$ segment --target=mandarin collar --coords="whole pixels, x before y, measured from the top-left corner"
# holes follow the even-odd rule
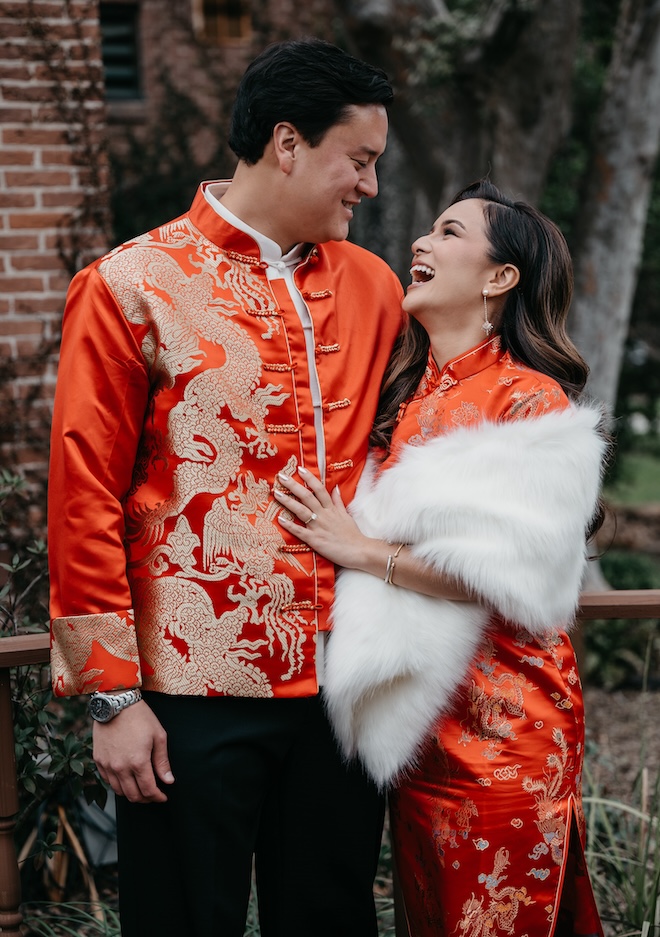
[[[501,360],[505,353],[499,335],[496,335],[447,362],[440,371],[430,349],[425,377],[429,386],[434,387],[441,384],[449,378],[452,384],[475,375]]]
[[[255,265],[266,267],[273,261],[273,250],[267,249],[267,245],[258,243],[262,240],[277,249],[280,258],[292,263],[298,262],[311,246],[312,252],[317,251],[317,247],[310,245],[298,245],[283,258],[279,246],[247,226],[237,227],[215,209],[208,201],[205,195],[205,189],[209,186],[223,185],[228,186],[231,180],[218,180],[209,182],[201,182],[189,211],[190,220],[203,236],[217,246],[221,246],[225,253],[248,262],[253,261]]]

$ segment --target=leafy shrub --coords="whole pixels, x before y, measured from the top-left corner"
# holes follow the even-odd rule
[[[12,674],[12,694],[15,749],[20,809],[16,825],[18,844],[28,843],[29,853],[38,867],[52,859],[54,852],[65,850],[62,840],[62,819],[81,796],[102,806],[106,798],[106,789],[97,776],[91,754],[91,734],[86,725],[84,705],[78,700],[55,701],[51,690],[49,667],[44,665],[13,668]],[[28,501],[22,477],[3,469],[0,473],[0,519],[3,523],[3,542],[9,547],[10,561],[0,563],[4,581],[0,593],[0,640],[7,636],[43,631],[46,627],[45,592],[47,578],[45,541],[39,538],[28,540],[28,533],[21,531],[13,540],[5,520],[19,513],[16,506]]]
[[[644,684],[651,687],[660,687],[660,621],[649,619],[632,620],[614,619],[591,621],[585,631],[585,674],[589,683],[611,689],[629,687],[639,688]],[[600,562],[604,576],[614,589],[645,589],[660,588],[660,569],[648,555],[622,550],[612,550],[604,555]]]

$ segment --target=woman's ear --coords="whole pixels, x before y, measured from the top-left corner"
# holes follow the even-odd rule
[[[286,174],[291,173],[296,156],[296,147],[299,141],[299,134],[295,126],[287,122],[280,122],[274,126],[272,140],[274,153],[281,170]]]
[[[520,273],[517,267],[512,264],[506,264],[497,268],[490,280],[488,286],[489,296],[494,297],[502,295],[508,292],[516,287],[520,281]]]

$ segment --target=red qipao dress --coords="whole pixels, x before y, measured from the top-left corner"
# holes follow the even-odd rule
[[[397,864],[412,937],[460,937],[602,935],[602,931],[584,861],[584,823],[580,796],[585,714],[574,651],[565,630],[547,624],[564,613],[542,611],[544,589],[562,591],[567,573],[548,583],[542,581],[546,531],[561,508],[563,485],[573,511],[571,479],[588,459],[581,453],[572,469],[570,439],[554,435],[554,424],[572,417],[571,406],[560,387],[552,380],[515,362],[495,337],[439,369],[431,357],[417,394],[402,409],[388,460],[374,471],[374,489],[392,483],[380,507],[358,495],[358,522],[389,539],[411,543],[419,555],[459,574],[489,598],[492,607],[472,612],[466,603],[441,603],[373,580],[383,599],[382,618],[362,644],[354,622],[349,654],[366,657],[354,667],[368,670],[377,647],[381,670],[374,676],[360,674],[362,697],[354,696],[350,715],[341,708],[352,691],[342,679],[353,663],[339,658],[347,603],[363,618],[378,608],[379,596],[370,593],[363,608],[348,576],[345,597],[339,588],[329,663],[330,707],[346,750],[359,755],[376,779],[387,784],[393,771],[398,782],[391,792],[391,826]],[[431,439],[440,457],[435,475],[401,475],[398,487],[391,481],[405,459],[420,458]],[[444,607],[466,617],[448,620],[448,643],[434,657],[415,642],[425,626],[435,642]],[[416,546],[416,531],[437,508],[431,506],[430,489],[447,495],[446,527],[422,534],[426,545]],[[414,758],[384,762],[405,732],[413,735]],[[481,431],[510,433],[503,462]],[[529,595],[530,623],[538,610],[540,624],[526,630],[516,588]],[[441,559],[447,535],[468,557],[464,566],[450,569],[451,543]],[[492,561],[478,553],[487,550],[491,535],[503,537]],[[426,487],[418,517],[407,530],[402,518],[416,513],[418,493]],[[394,695],[418,668],[409,688],[410,705]],[[476,491],[463,496],[460,488],[474,464],[476,474],[470,483]],[[451,459],[444,451],[442,437],[461,442]],[[390,635],[399,617],[404,633],[399,646]],[[494,512],[472,530],[470,515],[489,512]],[[548,565],[554,564],[552,534],[547,533]],[[523,435],[551,427],[541,441]],[[577,578],[567,599],[570,607],[577,599]],[[592,510],[592,490],[583,509],[586,519]],[[524,561],[542,544],[528,571]],[[417,727],[414,719],[426,709],[426,720]],[[513,564],[511,595],[505,582]],[[466,647],[453,645],[470,634]],[[548,520],[539,517],[548,502]],[[573,538],[579,541],[582,521]],[[564,547],[559,540],[557,563]],[[452,530],[454,509],[459,518]]]

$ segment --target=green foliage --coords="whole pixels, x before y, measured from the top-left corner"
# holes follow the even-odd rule
[[[660,443],[660,437],[649,434],[641,445],[636,440],[635,448],[627,451],[619,461],[618,468],[613,478],[608,479],[607,498],[615,505],[643,505],[651,503],[660,503],[660,459],[656,451]]]
[[[226,127],[220,118],[214,125],[192,97],[173,85],[165,72],[161,78],[162,101],[156,120],[140,133],[127,131],[124,150],[110,152],[112,178],[111,207],[113,222],[113,241],[118,244],[171,220],[188,209],[201,179],[227,178],[232,175],[235,159],[226,147]],[[215,142],[211,154],[202,159],[194,143],[200,129],[204,127]]]
[[[91,755],[91,735],[83,726],[84,710],[78,701],[54,702],[50,681],[49,668],[45,666],[25,666],[12,670],[12,693],[15,749],[20,807],[16,831],[20,841],[27,838],[39,811],[41,831],[32,854],[35,861],[41,862],[62,847],[55,843],[54,814],[58,805],[70,805],[82,796],[101,805],[105,804],[106,790],[97,777]],[[44,589],[46,577],[46,543],[38,537],[17,550],[8,563],[0,563],[5,580],[0,591],[0,637],[43,631],[45,618]],[[21,476],[3,469],[0,473],[0,521],[15,513],[15,499],[26,498],[26,486]]]
[[[571,101],[573,119],[570,131],[552,162],[540,206],[560,227],[571,246],[575,229],[579,220],[581,197],[589,162],[594,124],[598,113],[611,51],[619,4],[608,0],[586,0],[583,6]]]
[[[584,664],[586,678],[589,683],[611,689],[627,686],[640,687],[646,682],[660,685],[660,622],[656,620],[614,620],[593,620],[585,629],[585,642],[586,658]],[[603,574],[614,589],[643,589],[660,588],[660,569],[648,555],[627,551],[612,550],[605,554],[600,561]]]
[[[28,929],[27,937],[101,937],[120,937],[120,924],[117,912],[101,903],[28,902],[22,906],[24,922]]]
[[[594,889],[602,920],[610,925],[608,933],[625,937],[660,937],[660,776],[656,771],[655,780],[645,764],[645,746],[649,740],[642,738],[640,768],[631,804],[603,797],[588,769],[589,757],[586,763],[584,804],[587,827],[587,859]]]
[[[489,4],[484,0],[455,0],[446,4],[451,15],[444,14],[432,17],[422,16],[414,17],[408,22],[405,34],[396,39],[396,45],[413,65],[408,73],[407,80],[409,85],[427,92],[437,88],[454,77],[461,57],[467,47],[477,39],[482,29],[484,14]]]
[[[582,7],[582,19],[571,101],[573,119],[570,130],[551,165],[540,207],[560,226],[573,250],[576,246],[583,192],[586,184],[595,123],[599,110],[611,54],[617,18],[621,4],[605,0],[585,0]],[[643,252],[631,317],[630,332],[624,350],[615,411],[617,447],[607,476],[614,481],[622,475],[621,458],[638,444],[628,419],[633,412],[642,412],[650,421],[657,420],[660,397],[660,332],[657,326],[657,297],[660,293],[660,163],[656,170],[652,195],[647,218]]]
[[[15,749],[21,806],[18,824],[20,830],[44,802],[71,804],[80,796],[84,796],[88,803],[95,801],[103,806],[107,796],[106,790],[97,777],[91,754],[91,734],[88,729],[81,730],[80,725],[84,716],[84,708],[75,702],[54,703],[49,681],[49,668],[26,667],[16,669],[13,688]]]

